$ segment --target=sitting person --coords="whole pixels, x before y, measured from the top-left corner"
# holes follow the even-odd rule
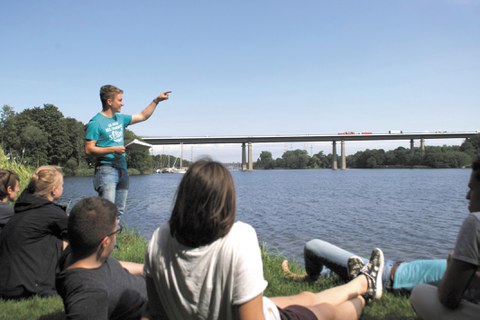
[[[68,226],[69,244],[61,258],[58,267],[59,271],[57,275],[56,284],[58,292],[63,300],[67,319],[140,319],[145,310],[147,303],[147,295],[143,271],[143,264],[118,261],[110,255],[114,248],[117,234],[121,232],[121,225],[117,223],[117,207],[111,202],[105,199],[97,197],[91,197],[79,201],[71,211],[68,220]]]
[[[472,165],[471,177],[468,185],[469,189],[466,197],[469,201],[468,209],[470,213],[464,221],[459,231],[454,249],[447,259],[447,268],[438,288],[430,285],[419,285],[413,289],[410,301],[417,314],[424,319],[479,319],[480,315],[480,213],[480,160],[476,160]]]
[[[285,274],[290,278],[299,279],[310,281],[315,281],[320,275],[327,276],[332,272],[336,274],[345,281],[351,280],[352,276],[349,271],[349,265],[362,264],[366,264],[368,260],[357,256],[352,253],[323,240],[317,239],[313,239],[306,243],[304,250],[304,257],[306,274],[300,275],[292,273],[289,269],[287,259],[282,263],[282,267]],[[400,261],[385,260],[385,266],[382,277],[383,285],[384,288],[398,294],[409,294],[413,287],[419,284],[427,283],[437,285],[444,273],[446,268],[446,259],[424,259],[426,260]]]
[[[0,233],[6,224],[14,214],[14,207],[8,202],[13,202],[17,200],[19,189],[19,185],[20,181],[19,177],[16,173],[9,170],[0,169]]]
[[[45,296],[56,295],[55,284],[55,268],[63,249],[67,226],[67,215],[64,208],[53,202],[59,199],[63,192],[63,176],[60,167],[54,166],[41,166],[32,174],[29,184],[19,197],[14,206],[15,214],[3,229],[0,235],[0,297],[6,299],[16,299],[27,298],[34,295]]]
[[[149,244],[145,260],[145,271],[149,303],[150,316],[154,319],[282,319],[359,319],[366,302],[380,298],[382,294],[381,276],[383,269],[383,252],[379,249],[374,249],[369,264],[361,270],[356,268],[357,277],[346,284],[317,293],[305,292],[292,296],[269,298],[263,296],[263,292],[267,286],[267,282],[264,278],[261,253],[255,230],[247,223],[235,222],[236,212],[236,194],[232,176],[228,170],[220,163],[205,159],[193,163],[182,179],[177,191],[174,207],[169,221],[161,226],[155,231]]]

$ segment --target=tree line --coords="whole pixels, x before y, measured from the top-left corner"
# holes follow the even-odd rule
[[[35,107],[26,109],[17,114],[10,105],[4,105],[0,115],[0,144],[7,158],[26,165],[34,167],[47,164],[58,165],[62,167],[66,175],[88,175],[93,173],[91,161],[84,155],[84,130],[85,124],[73,118],[65,117],[59,109],[53,104],[44,104],[43,107]],[[382,149],[369,149],[347,156],[347,166],[351,168],[415,167],[444,168],[456,168],[469,166],[474,158],[478,157],[480,153],[480,135],[467,139],[459,146],[445,146],[439,147],[427,146],[423,151],[416,147],[412,153],[410,149],[400,147],[394,150],[386,151]],[[281,158],[273,159],[271,151],[262,151],[259,158],[254,164],[254,169],[281,169],[331,168],[333,154],[325,154],[321,151],[310,156],[306,150],[297,149],[284,152]],[[179,158],[169,155],[159,155],[151,156],[147,150],[128,150],[127,155],[128,168],[135,173],[151,173],[157,168],[178,164]],[[140,139],[133,132],[127,129],[125,133],[125,144],[135,139]],[[189,162],[183,159],[183,165],[188,166]]]
[[[419,148],[409,149],[402,147],[387,151],[380,149],[368,149],[364,151],[360,151],[346,157],[347,167],[352,168],[407,168],[415,167],[438,168],[456,168],[469,167],[474,159],[480,156],[480,134],[472,138],[468,138],[459,146],[426,146],[423,150]],[[333,155],[331,154],[325,154],[321,151],[310,156],[306,150],[298,149],[284,152],[281,158],[273,159],[271,151],[262,151],[258,159],[254,164],[254,169],[306,169],[331,168]],[[336,160],[340,162],[340,157]]]
[[[59,109],[53,104],[44,104],[43,107],[35,107],[26,109],[17,114],[10,105],[4,105],[0,115],[0,144],[7,159],[12,160],[27,166],[36,167],[47,164],[58,165],[62,167],[65,174],[70,176],[75,175],[89,175],[94,173],[91,159],[87,158],[84,153],[85,139],[85,124],[73,118],[65,117]],[[146,150],[128,150],[127,155],[127,163],[130,171],[134,173],[151,173],[159,163],[158,156],[152,156]],[[125,133],[125,144],[135,139],[140,139],[133,132],[127,129]],[[175,163],[176,158],[172,156],[163,156],[169,157],[169,163]]]

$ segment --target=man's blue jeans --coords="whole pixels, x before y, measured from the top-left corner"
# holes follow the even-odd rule
[[[382,281],[385,289],[392,290],[396,292],[403,293],[408,292],[417,285],[426,283],[430,284],[437,285],[443,276],[446,269],[446,259],[419,259],[399,264],[394,276],[396,281],[392,281],[392,269],[395,264],[393,260],[385,260],[384,269],[382,276]],[[332,271],[344,280],[349,282],[347,269],[348,259],[354,254],[325,241],[317,239],[314,239],[306,243],[304,250],[305,266],[306,271],[310,278],[315,279],[322,275],[329,275]],[[361,257],[364,263],[369,263],[367,259]],[[324,266],[329,269],[322,270]]]
[[[305,269],[307,273],[312,279],[316,279],[320,274],[327,275],[333,272],[339,276],[345,281],[349,281],[347,267],[348,269],[348,259],[355,255],[355,254],[334,245],[328,242],[318,239],[308,241],[304,248]],[[385,260],[384,270],[382,276],[382,281],[385,288],[390,289],[392,286],[391,275],[391,271],[395,261],[389,260]],[[364,262],[366,264],[370,261],[366,258],[360,257]],[[328,268],[328,270],[322,270],[324,266]]]
[[[129,178],[127,169],[117,168],[107,165],[101,165],[96,168],[95,176],[93,181],[95,189],[99,195],[99,196],[109,200],[117,206],[118,210],[118,220],[120,220],[125,211],[128,193],[129,183]]]

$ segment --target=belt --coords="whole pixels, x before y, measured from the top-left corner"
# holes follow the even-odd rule
[[[109,164],[101,164],[99,163],[95,165],[95,174],[99,168],[102,167],[112,167],[113,169],[113,165]]]
[[[102,166],[113,167],[113,165],[111,164],[105,164],[99,163],[95,165],[95,168],[102,167]]]

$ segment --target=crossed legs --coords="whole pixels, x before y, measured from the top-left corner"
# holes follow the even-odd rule
[[[278,307],[283,308],[293,305],[298,305],[306,307],[312,311],[318,319],[359,319],[364,307],[367,302],[373,299],[380,299],[383,290],[382,281],[382,274],[384,266],[384,260],[383,253],[380,249],[375,248],[372,253],[369,263],[365,266],[361,263],[356,265],[352,265],[352,280],[345,284],[328,289],[317,293],[305,292],[292,296],[278,297],[270,298]]]
[[[275,297],[270,298],[278,307],[283,308],[293,305],[301,305],[307,307],[316,315],[318,319],[358,319],[360,316],[365,305],[365,300],[361,295],[367,292],[368,287],[367,278],[361,275],[346,284],[331,288],[317,293],[307,292],[303,292],[293,296]]]

